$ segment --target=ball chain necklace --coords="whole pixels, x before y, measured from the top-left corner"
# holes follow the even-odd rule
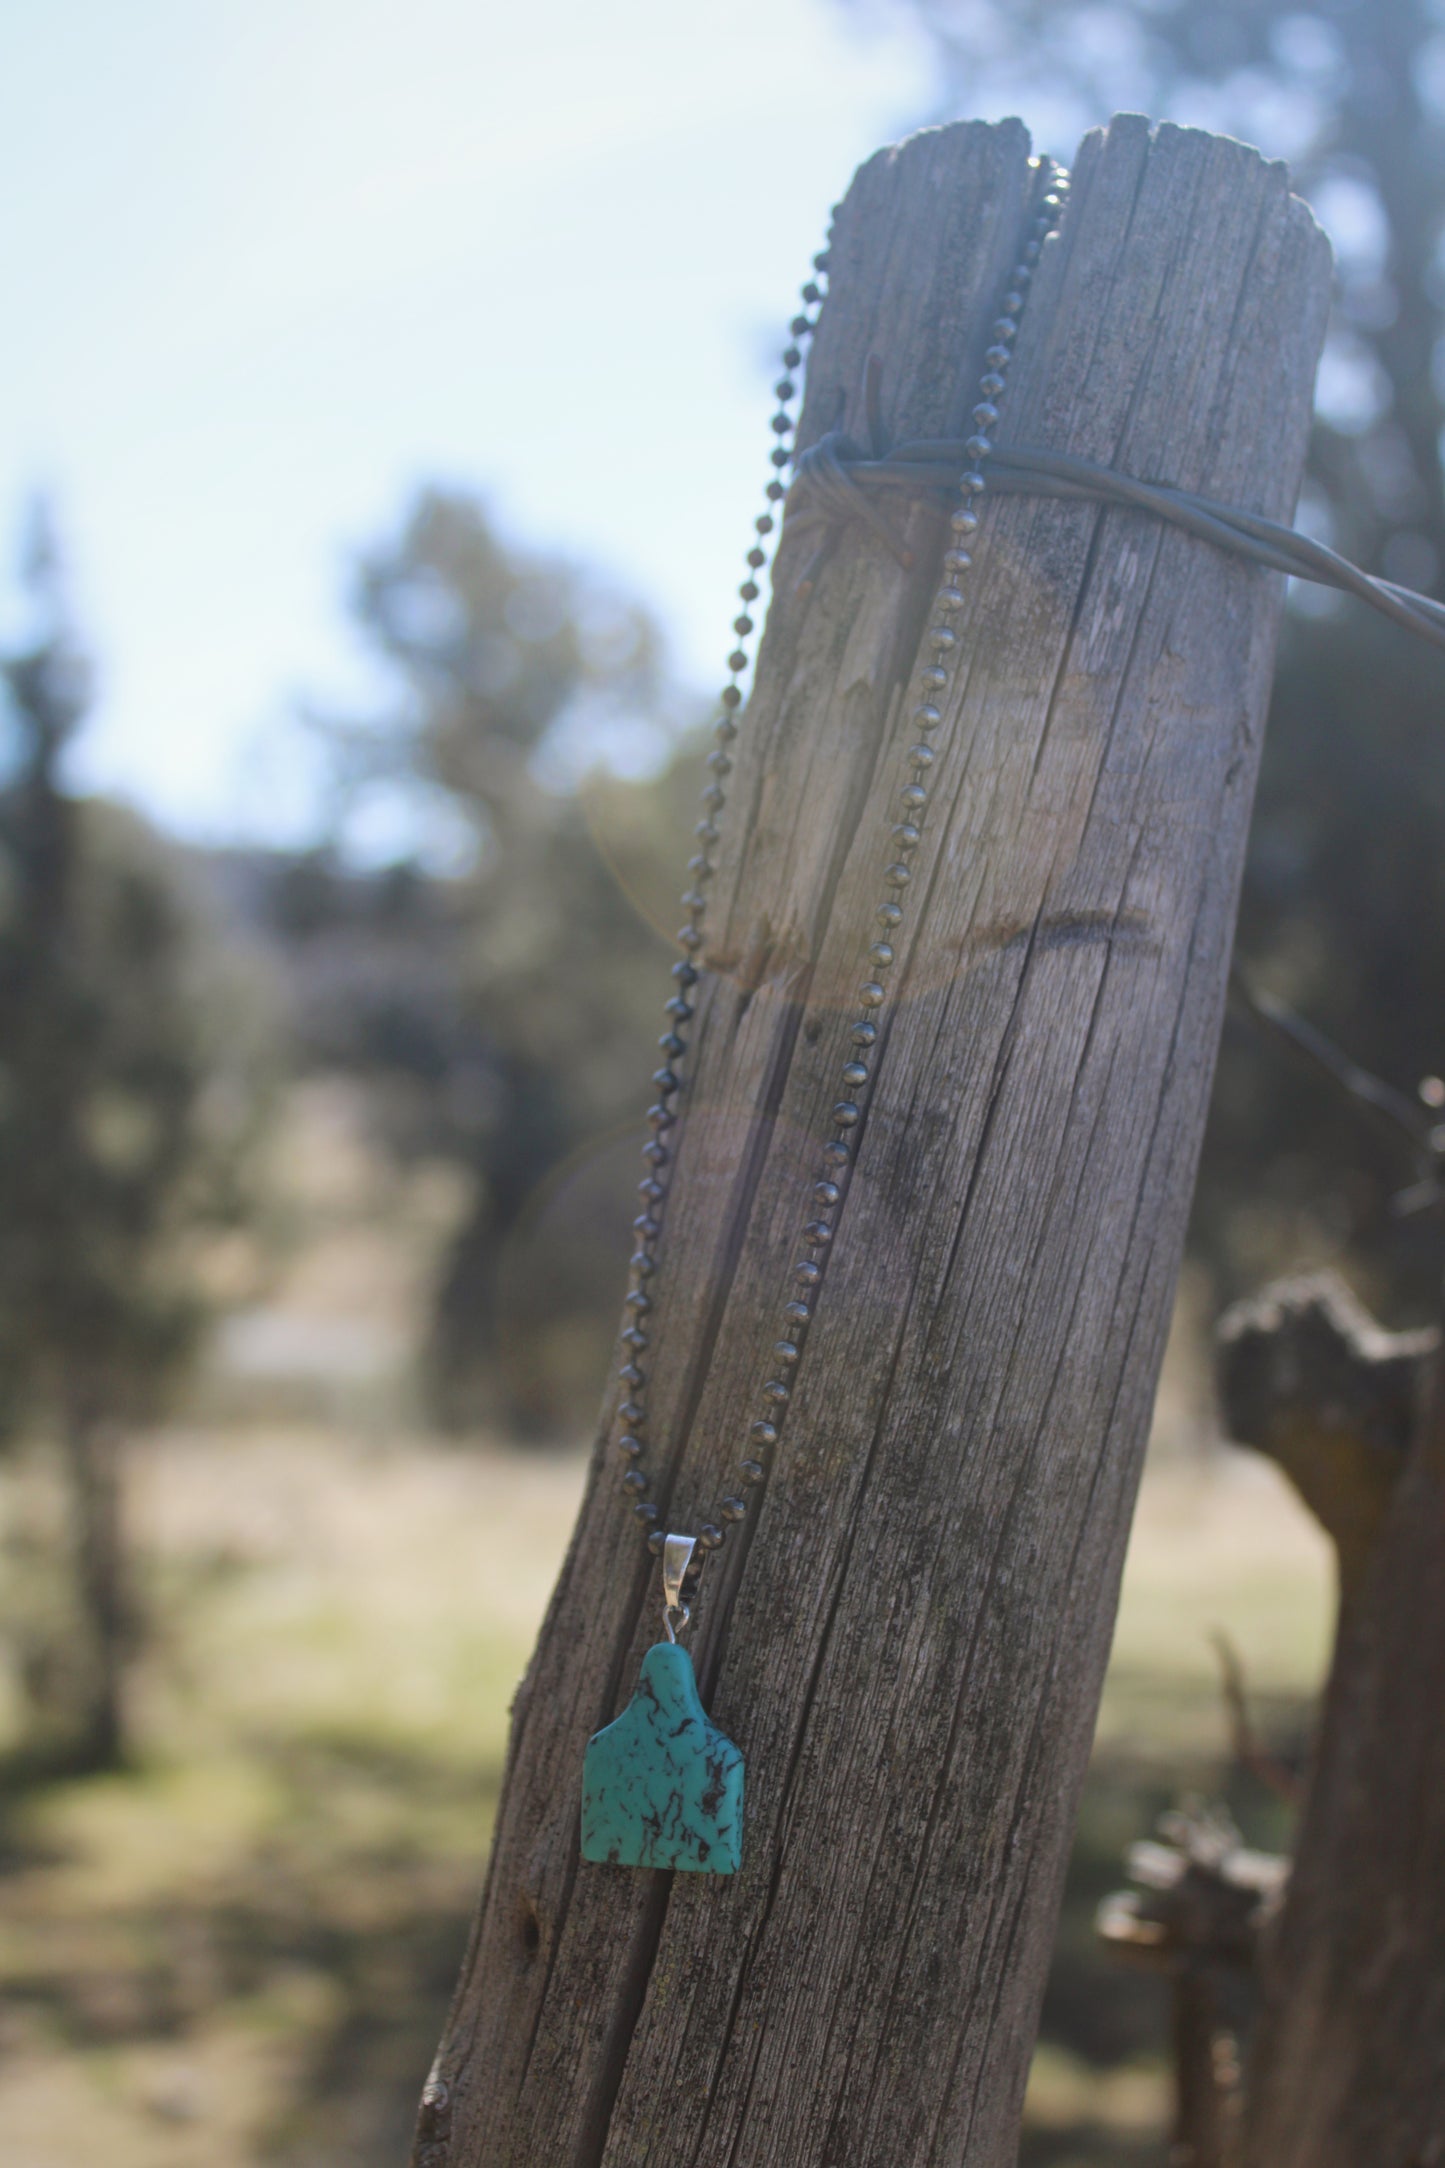
[[[776,1374],[762,1387],[767,1408],[751,1423],[739,1490],[725,1494],[695,1535],[664,1531],[643,1462],[647,1425],[645,1352],[672,1153],[666,1134],[675,1127],[687,1026],[694,1018],[706,901],[743,696],[740,688],[767,549],[788,490],[779,474],[791,464],[797,377],[824,293],[812,279],[802,289],[803,311],[792,322],[771,427],[777,439],[764,509],[755,526],[720,706],[684,910],[659,1068],[636,1221],[616,1422],[621,1484],[653,1554],[662,1558],[664,1638],[643,1657],[637,1691],[624,1713],[590,1740],[582,1773],[581,1854],[589,1862],[731,1874],[741,1861],[743,1758],[702,1709],[690,1656],[676,1638],[688,1621],[703,1563],[748,1512],[747,1490],[761,1484],[784,1421],[852,1156],[852,1135],[861,1119],[890,971],[937,757],[928,737],[941,723],[940,697],[949,685],[959,645],[955,626],[986,481],[978,467],[989,454],[1014,343],[1043,241],[1056,228],[1067,200],[1068,174],[1052,160],[1035,160],[1039,199],[992,332],[961,475],[918,679],[905,765],[875,919],[881,936],[870,945],[846,1062],[810,1202],[775,1354]],[[827,248],[813,264],[825,276]]]

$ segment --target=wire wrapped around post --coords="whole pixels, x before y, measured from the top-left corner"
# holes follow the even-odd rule
[[[1188,492],[1128,475],[1085,458],[1033,446],[1012,445],[996,449],[979,463],[992,492],[1100,502],[1148,512],[1262,568],[1351,594],[1434,646],[1445,649],[1445,604],[1398,584],[1367,574],[1328,546],[1280,522]],[[811,584],[842,523],[860,522],[905,566],[911,561],[874,498],[898,490],[911,497],[951,491],[970,456],[963,439],[919,439],[884,450],[865,451],[838,432],[830,432],[800,455],[786,507],[797,529],[819,528],[820,540],[799,584]]]

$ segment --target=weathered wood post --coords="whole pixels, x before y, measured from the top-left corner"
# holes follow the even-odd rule
[[[1337,1546],[1341,1597],[1337,1639],[1293,1870],[1278,1925],[1261,1949],[1264,2003],[1247,2077],[1240,2168],[1440,2168],[1445,2160],[1445,1570],[1445,1373],[1438,1333],[1386,1334],[1330,1276],[1277,1284],[1223,1321],[1222,1397],[1233,1435],[1271,1454],[1293,1479]]]
[[[572,1546],[517,1707],[491,1872],[417,2131],[422,2168],[815,2168],[1009,2163],[1204,1121],[1281,595],[1278,581],[1135,512],[986,497],[954,680],[881,1057],[800,1382],[763,1499],[707,1591],[692,1642],[705,1699],[748,1758],[747,1856],[732,1880],[581,1865],[576,1829],[584,1742],[623,1705],[658,1625],[658,1581],[600,1450]],[[861,527],[846,528],[806,596],[793,591],[811,544],[785,532],[737,769],[649,1354],[657,1487],[671,1526],[704,1518],[747,1431],[788,1287],[805,1189],[837,1090],[909,725],[901,713],[943,549],[943,514],[924,503],[902,513],[916,568],[905,572]],[[1041,261],[999,432],[1288,517],[1298,485],[1327,292],[1327,250],[1282,171],[1236,143],[1125,117],[1083,144],[1065,228]],[[862,168],[839,215],[799,441],[839,423],[864,437],[863,369],[878,356],[887,418],[899,438],[960,434],[1029,205],[1028,137],[1016,122],[930,130]]]

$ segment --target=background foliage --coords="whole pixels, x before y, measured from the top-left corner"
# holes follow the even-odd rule
[[[1132,0],[1100,7],[1073,0],[897,0],[928,32],[938,61],[938,113],[998,110],[998,101],[1052,119],[1065,141],[1120,107],[1237,134],[1290,161],[1293,185],[1310,200],[1334,241],[1338,276],[1300,520],[1369,570],[1434,593],[1445,558],[1440,432],[1445,421],[1445,28],[1430,1]],[[1241,903],[1238,952],[1257,980],[1292,1002],[1357,1057],[1407,1091],[1444,1064],[1445,913],[1440,842],[1445,804],[1445,669],[1440,658],[1354,607],[1312,591],[1295,595],[1283,641]],[[1222,1299],[1287,1264],[1341,1260],[1400,1318],[1435,1316],[1439,1222],[1399,1223],[1390,1204],[1415,1170],[1374,1140],[1335,1092],[1235,1021],[1225,1036],[1190,1241]]]
[[[0,2095],[61,2160],[367,2162],[395,2157],[456,1962],[501,1761],[504,1705],[557,1559],[624,1278],[633,1181],[697,778],[693,698],[673,683],[650,611],[603,571],[513,543],[478,495],[433,483],[355,549],[348,606],[383,690],[372,707],[298,713],[329,779],[327,830],[302,849],[182,846],[73,786],[70,754],[89,708],[90,666],[45,523],[27,546],[28,620],[4,653],[0,797],[0,1739],[7,1751],[3,1857],[21,1926],[1,1957]],[[1231,1766],[1203,1630],[1220,1615],[1240,1634],[1275,1744],[1298,1760],[1327,1627],[1325,1568],[1276,1494],[1202,1460],[1210,1430],[1200,1331],[1221,1302],[1280,1268],[1338,1260],[1391,1324],[1437,1314],[1439,1216],[1393,1210],[1413,1170],[1308,1070],[1236,1018],[1222,1052],[1191,1236],[1184,1310],[1049,1996],[1026,2158],[1038,2168],[1160,2161],[1164,2016],[1157,1990],[1098,1956],[1091,1921],[1126,1843],[1187,1785],[1223,1793],[1257,1842],[1286,1843],[1287,1816]],[[920,28],[934,62],[930,116],[1021,109],[1055,149],[1119,106],[1235,131],[1286,157],[1335,241],[1339,280],[1301,520],[1371,569],[1435,592],[1445,563],[1445,21],[1426,0],[868,0]],[[1252,973],[1404,1090],[1445,1067],[1445,683],[1441,660],[1347,603],[1291,597],[1242,898],[1240,951]],[[84,2069],[87,2109],[54,2071]]]

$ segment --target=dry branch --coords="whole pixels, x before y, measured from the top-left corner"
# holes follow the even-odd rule
[[[1218,1372],[1222,1415],[1228,1436],[1274,1459],[1291,1481],[1337,1547],[1342,1600],[1349,1601],[1360,1588],[1388,1504],[1416,1430],[1439,1336],[1433,1331],[1393,1334],[1377,1326],[1336,1273],[1323,1272],[1284,1280],[1231,1308],[1220,1321]]]
[[[1445,1407],[1439,1372],[1439,1334],[1382,1332],[1332,1275],[1284,1284],[1231,1313],[1224,1323],[1223,1396],[1233,1434],[1277,1458],[1337,1543],[1342,1613],[1291,1879],[1277,1930],[1266,1945],[1265,2001],[1249,2075],[1240,2158],[1243,2168],[1440,2168],[1445,2161],[1445,1966],[1445,1726]]]
[[[1170,1991],[1172,2056],[1175,2097],[1169,2168],[1225,2168],[1231,2156],[1239,2106],[1239,2057],[1230,1986],[1254,1974],[1261,1934],[1275,1910],[1288,1873],[1286,1860],[1244,1847],[1231,1821],[1220,1810],[1196,1810],[1165,1815],[1160,1830],[1165,1841],[1131,1845],[1126,1864],[1135,1888],[1113,1894],[1101,1903],[1096,1922],[1100,1939],[1116,1956],[1165,1975]]]

